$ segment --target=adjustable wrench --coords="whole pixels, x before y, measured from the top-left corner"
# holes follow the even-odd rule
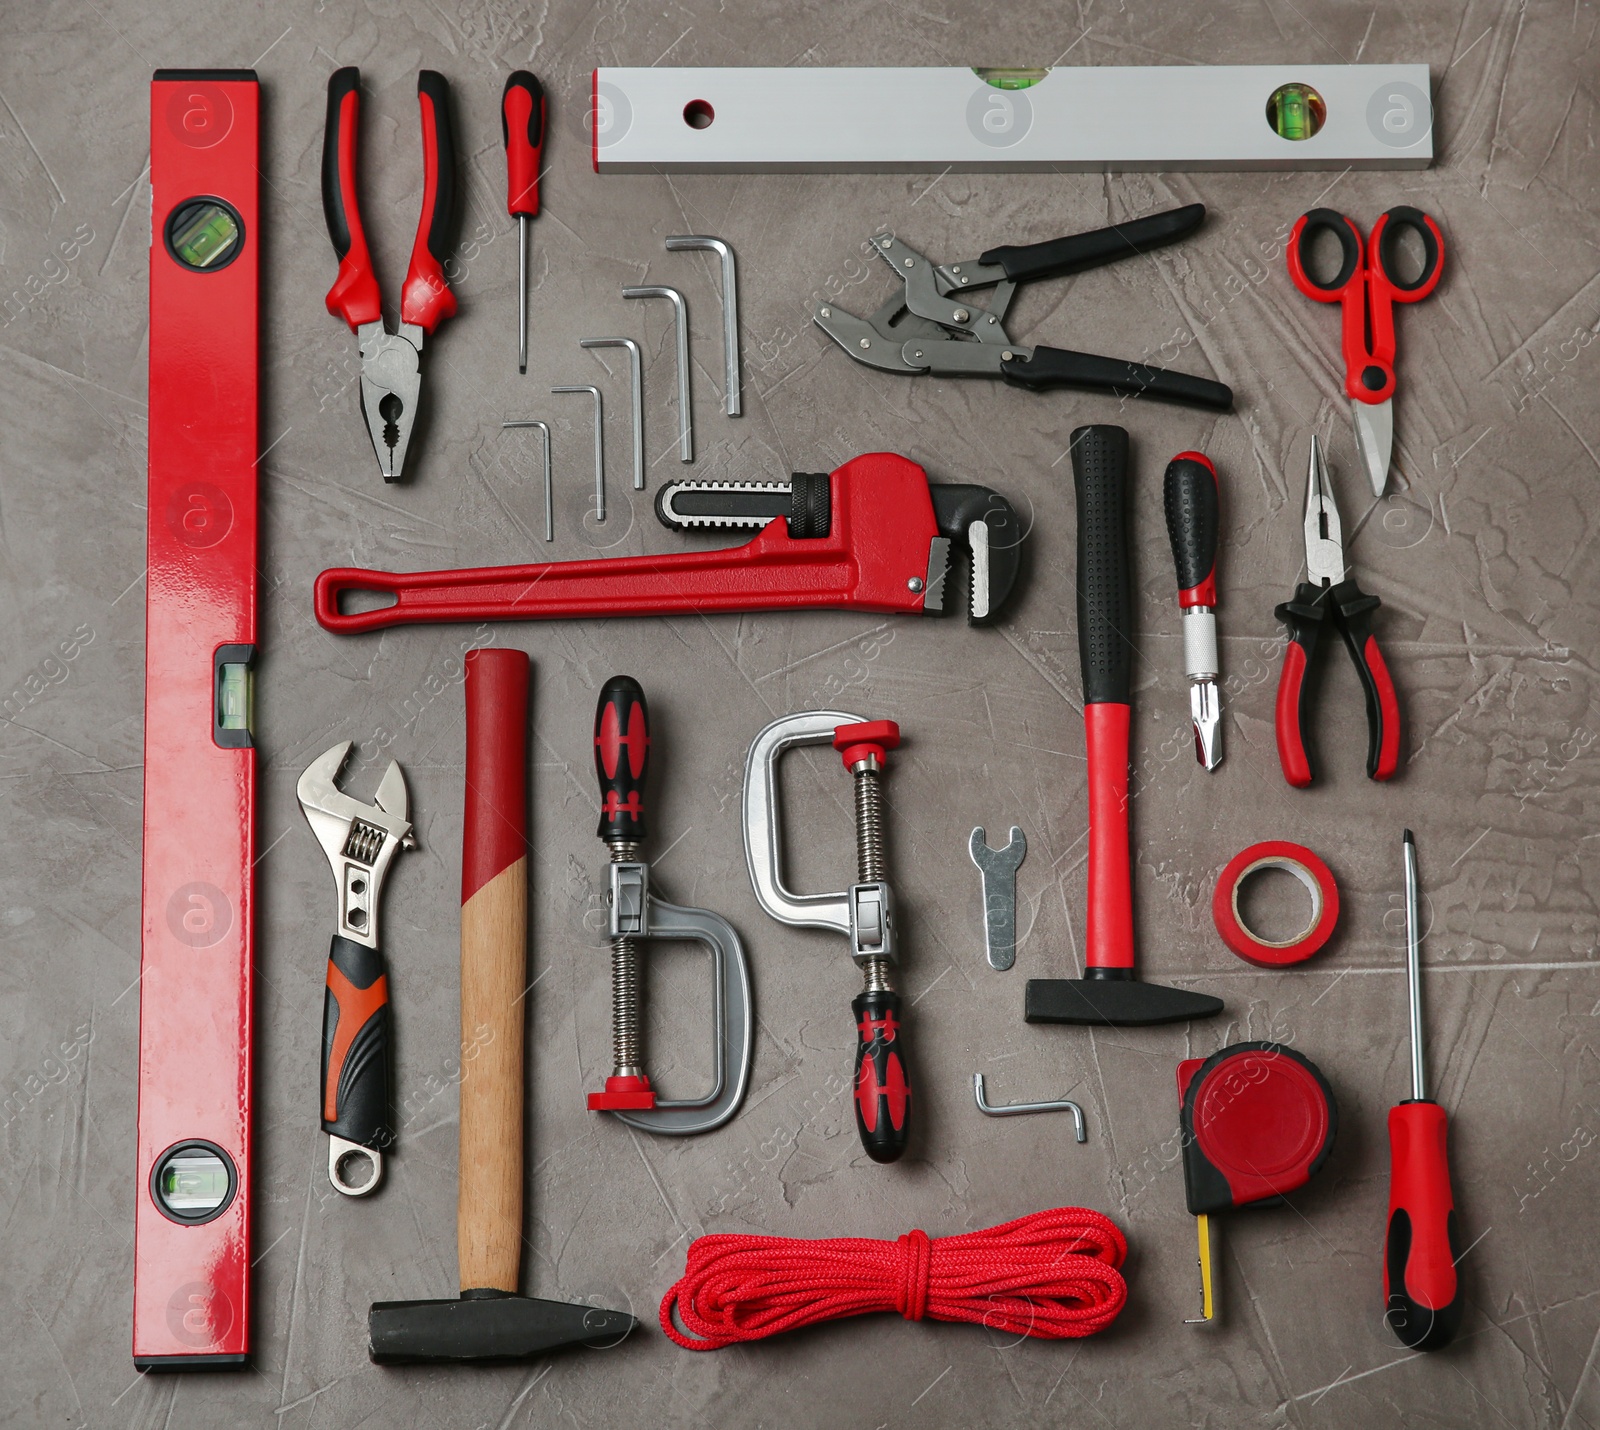
[[[389,1122],[389,1072],[390,1040],[387,981],[378,938],[379,897],[383,879],[397,851],[416,846],[407,817],[407,792],[400,766],[391,760],[379,784],[373,805],[364,804],[341,791],[335,782],[352,745],[344,740],[330,748],[305,770],[296,787],[302,809],[330,863],[338,889],[338,916],[327,965],[321,1067],[322,1128],[329,1134],[329,1177],[335,1189],[348,1196],[365,1196],[377,1189],[383,1174],[383,1148],[395,1140]],[[362,1161],[370,1163],[371,1175],[358,1184],[345,1175]]]
[[[1023,830],[1015,825],[1011,827],[1008,844],[998,851],[987,846],[986,830],[981,826],[972,829],[969,844],[970,856],[982,875],[985,916],[985,943],[988,962],[993,969],[1006,970],[1014,965],[1016,950],[1016,904],[1015,873],[1025,859],[1027,847]]]

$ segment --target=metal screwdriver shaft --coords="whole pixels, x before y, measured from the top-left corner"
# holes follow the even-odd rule
[[[1419,1102],[1427,1100],[1423,1021],[1422,1017],[1417,855],[1414,838],[1410,830],[1406,830],[1403,842],[1406,928],[1413,1100]]]

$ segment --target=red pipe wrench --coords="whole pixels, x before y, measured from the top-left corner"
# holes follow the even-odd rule
[[[414,623],[813,609],[940,613],[947,608],[946,580],[953,545],[967,553],[971,569],[969,621],[976,626],[995,622],[1018,577],[1021,528],[1010,502],[984,486],[930,483],[922,467],[893,453],[858,456],[830,474],[797,474],[791,483],[676,482],[660,490],[657,510],[673,528],[757,526],[760,534],[743,546],[669,554],[448,571],[393,573],[346,568],[324,570],[315,583],[315,617],[331,633],[351,634]],[[340,602],[347,594],[393,598],[378,609],[345,611]]]

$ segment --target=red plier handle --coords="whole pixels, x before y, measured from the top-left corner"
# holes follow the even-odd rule
[[[450,288],[443,267],[452,245],[456,200],[455,154],[448,82],[436,71],[422,70],[417,77],[424,157],[424,191],[419,223],[401,301],[401,322],[418,325],[431,335],[439,323],[457,313],[457,301]]]
[[[364,324],[381,320],[381,298],[361,219],[356,184],[356,170],[360,99],[360,71],[354,66],[338,69],[329,79],[321,177],[324,215],[339,267],[336,279],[325,298],[328,310],[355,330]]]
[[[1275,725],[1280,763],[1287,782],[1300,789],[1311,785],[1314,777],[1305,736],[1312,703],[1308,676],[1329,621],[1337,625],[1362,686],[1368,727],[1367,775],[1375,781],[1388,781],[1398,770],[1401,736],[1401,721],[1396,688],[1373,629],[1372,617],[1381,604],[1378,598],[1362,591],[1353,577],[1327,589],[1305,583],[1298,585],[1293,600],[1276,607],[1276,615],[1288,628],[1288,639],[1276,698]]]
[[[321,175],[325,219],[340,268],[326,299],[327,309],[354,329],[381,320],[381,299],[360,213],[357,185],[357,150],[359,131],[360,71],[354,66],[339,69],[330,77]],[[401,320],[432,334],[440,322],[454,315],[458,306],[442,267],[450,250],[456,203],[455,157],[447,81],[435,71],[423,70],[418,77],[424,160],[424,191],[418,229],[401,300]]]
[[[1396,349],[1392,304],[1418,302],[1432,293],[1444,269],[1444,240],[1433,218],[1413,207],[1399,205],[1380,215],[1366,243],[1352,219],[1326,207],[1309,211],[1297,221],[1288,244],[1287,261],[1292,280],[1301,292],[1316,301],[1341,303],[1343,353],[1346,369],[1346,393],[1355,400],[1373,404],[1391,399],[1395,385],[1394,361]],[[1328,283],[1319,282],[1308,268],[1309,248],[1322,233],[1333,233],[1342,249],[1340,269]],[[1417,233],[1423,248],[1423,265],[1416,279],[1408,281],[1400,273],[1398,243],[1406,231]]]

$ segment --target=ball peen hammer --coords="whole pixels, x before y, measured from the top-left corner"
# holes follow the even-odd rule
[[[459,1299],[374,1302],[369,1311],[370,1358],[379,1364],[518,1360],[570,1345],[615,1343],[638,1324],[631,1315],[518,1295],[522,1238],[524,1045],[527,926],[527,735],[529,659],[522,651],[481,649],[466,655],[466,779],[461,930],[461,1018],[463,1034],[458,1182]]]

